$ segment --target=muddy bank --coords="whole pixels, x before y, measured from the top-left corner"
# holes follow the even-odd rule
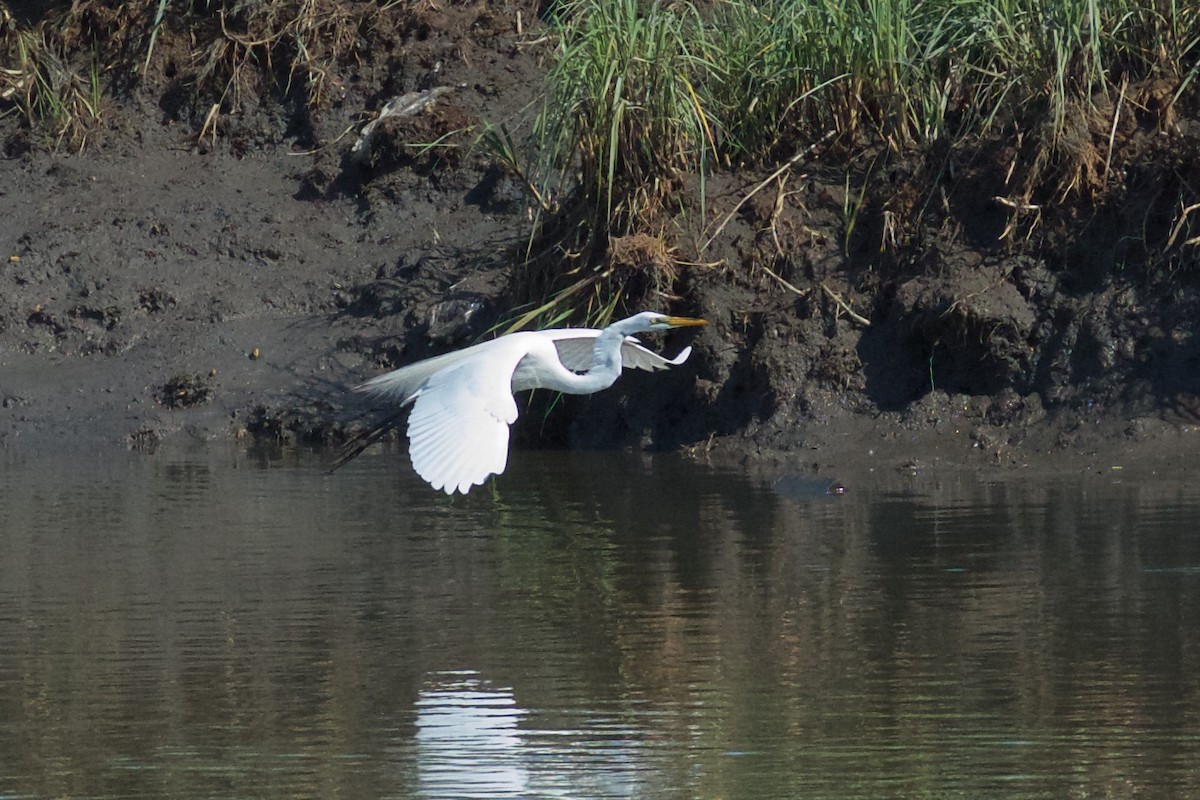
[[[465,295],[475,285],[494,293],[486,262],[459,263],[440,245],[441,227],[474,241],[505,242],[512,234],[503,223],[462,204],[449,208],[438,198],[413,193],[385,215],[366,210],[353,198],[305,199],[306,164],[283,151],[242,158],[151,147],[141,152],[53,156],[40,154],[4,162],[3,202],[9,211],[0,236],[4,256],[0,348],[5,442],[66,436],[91,442],[140,446],[177,435],[208,439],[275,431],[277,414],[310,418],[299,438],[322,437],[318,429],[331,426],[343,384],[371,373],[375,353],[467,341],[483,331],[469,328],[439,335],[435,319],[448,286]],[[423,342],[405,345],[413,327],[433,323]],[[421,274],[403,284],[405,274]]]
[[[336,445],[358,424],[344,387],[378,371],[476,341],[527,301],[521,256],[530,230],[530,202],[519,182],[463,132],[485,121],[516,120],[535,94],[545,57],[509,17],[458,8],[419,29],[397,30],[390,60],[369,65],[325,115],[298,124],[269,94],[208,130],[200,110],[165,102],[179,96],[170,80],[106,111],[82,154],[47,153],[14,115],[0,120],[0,260],[0,442],[12,449],[75,445],[151,449],[163,442],[235,439]],[[1187,462],[1200,406],[1200,283],[1195,224],[1179,211],[1195,201],[1200,128],[1186,117],[1160,121],[1127,115],[1114,126],[1120,146],[1107,155],[1103,194],[1010,198],[1020,154],[998,141],[915,159],[868,158],[835,167],[816,152],[778,180],[737,171],[712,176],[701,216],[644,235],[663,249],[615,242],[611,262],[638,279],[628,305],[700,314],[713,322],[703,333],[653,343],[666,352],[694,344],[689,364],[667,375],[630,375],[604,396],[565,399],[546,415],[547,398],[536,398],[513,434],[518,445],[684,449],[698,457],[836,463],[847,453],[909,469],[936,462],[1015,468],[1058,453],[1120,465],[1132,453]],[[349,155],[358,131],[392,97],[437,85],[449,90],[415,117],[382,123],[365,162]],[[668,279],[645,280],[663,254],[670,253]],[[447,136],[454,148],[409,148]]]

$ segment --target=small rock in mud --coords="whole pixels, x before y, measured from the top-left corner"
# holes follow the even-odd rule
[[[253,406],[242,416],[241,429],[258,439],[287,444],[295,444],[301,441],[327,445],[343,444],[348,437],[343,422],[332,420],[331,408],[327,403],[317,402],[303,407],[280,409],[261,404]]]
[[[447,299],[430,306],[426,313],[426,321],[428,328],[427,336],[431,342],[454,344],[469,343],[473,330],[471,319],[484,305],[484,300],[479,297],[466,295]]]
[[[27,316],[26,321],[30,327],[41,326],[48,328],[56,335],[63,333],[68,327],[56,316],[47,311],[41,304],[36,304]]]
[[[181,373],[168,380],[158,391],[157,398],[162,405],[172,409],[191,407],[205,403],[212,399],[214,389],[213,378],[212,374],[205,376],[198,373],[189,375]]]
[[[130,450],[138,452],[153,453],[161,442],[162,438],[161,434],[157,431],[150,428],[142,428],[130,434],[126,438],[126,444]]]
[[[138,296],[138,304],[141,309],[149,314],[153,314],[178,306],[177,300],[170,292],[157,287],[139,289]]]
[[[122,315],[120,308],[116,306],[98,307],[83,305],[77,305],[68,310],[68,316],[75,320],[93,323],[105,330],[111,331],[120,320]]]

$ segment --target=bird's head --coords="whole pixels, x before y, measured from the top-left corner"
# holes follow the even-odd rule
[[[707,321],[703,319],[665,315],[660,313],[647,311],[638,314],[618,324],[629,323],[629,332],[655,332],[669,330],[680,327],[708,325]]]

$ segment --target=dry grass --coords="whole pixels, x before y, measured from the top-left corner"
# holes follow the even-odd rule
[[[30,120],[36,120],[47,135],[47,144],[54,149],[66,145],[82,148],[86,145],[90,133],[100,120],[102,111],[102,64],[94,50],[89,61],[80,66],[78,53],[72,58],[73,46],[50,34],[45,24],[26,29],[21,28],[7,11],[0,7],[0,36],[6,56],[0,70],[0,103],[7,103]]]
[[[197,68],[196,83],[224,99],[239,104],[249,88],[258,91],[257,82],[275,83],[286,96],[299,88],[310,108],[319,108],[344,92],[340,68],[361,59],[371,30],[377,26],[380,7],[370,3],[348,3],[335,0],[278,0],[274,2],[235,5],[236,12],[217,11],[215,15],[220,31],[198,46],[191,57]]]
[[[77,0],[67,7],[53,10],[33,24],[23,24],[0,6],[0,102],[18,110],[33,128],[47,133],[52,146],[84,146],[100,118],[102,100],[140,89],[160,93],[172,83],[189,99],[183,111],[205,133],[217,116],[238,112],[246,102],[268,94],[318,110],[344,93],[344,72],[359,63],[378,39],[385,38],[412,10],[395,3],[381,4],[368,0],[208,0],[200,3],[177,0]]]

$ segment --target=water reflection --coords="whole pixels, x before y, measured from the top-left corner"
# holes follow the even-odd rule
[[[810,478],[758,480],[673,459],[576,454],[517,454],[504,481],[454,502],[429,491],[397,463],[402,453],[371,454],[329,478],[316,459],[201,453],[60,461],[7,461],[0,473],[0,797],[600,797],[1127,796],[1200,796],[1200,630],[1200,538],[1194,534],[1200,503],[1197,481],[1089,476],[1030,481],[969,476],[847,476],[851,493],[832,497]]]
[[[517,705],[510,688],[491,689],[470,670],[434,674],[430,685],[421,690],[416,701],[416,745],[420,794],[432,798],[512,798],[527,796],[529,789],[528,770],[521,757],[521,737],[517,725],[525,714]]]
[[[495,687],[473,671],[461,670],[430,674],[416,702],[416,755],[420,796],[430,798],[625,797],[641,795],[640,790],[652,784],[652,754],[645,752],[650,745],[644,739],[648,732],[636,722],[636,713],[586,709],[569,715],[533,713],[518,706],[511,687]]]

